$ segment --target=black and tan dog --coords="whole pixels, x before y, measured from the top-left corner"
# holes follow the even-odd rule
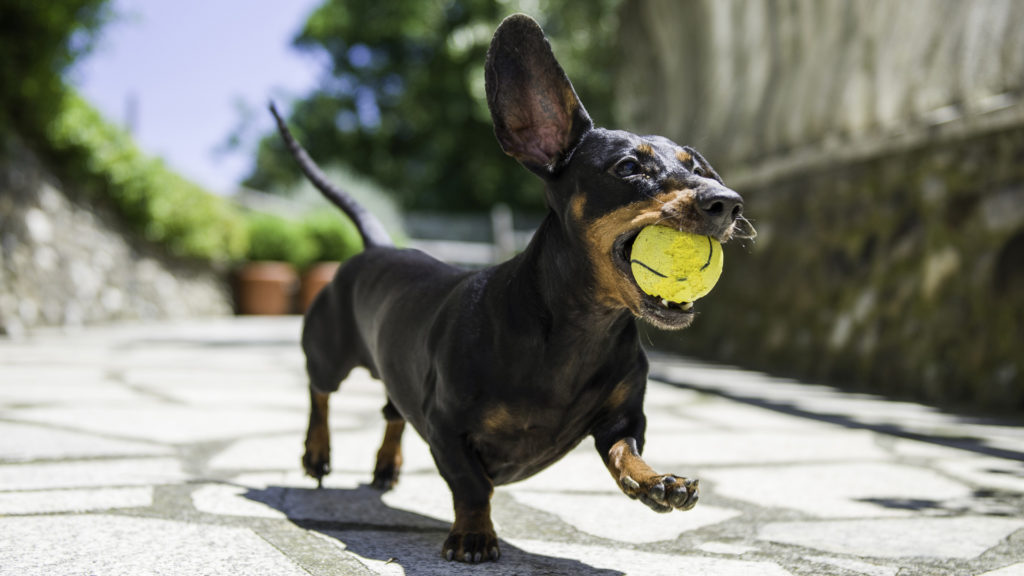
[[[660,512],[691,509],[698,500],[698,481],[656,472],[641,459],[646,419],[642,408],[648,366],[633,318],[642,318],[664,329],[688,327],[695,314],[693,302],[669,302],[646,295],[635,283],[629,266],[631,242],[642,227],[659,223],[726,241],[745,230],[741,197],[727,187],[699,153],[663,138],[595,128],[540,29],[528,16],[507,17],[495,33],[486,61],[486,91],[497,138],[503,150],[543,180],[549,212],[524,253],[496,267],[469,273],[415,251],[395,249],[377,220],[327,181],[277,117],[284,138],[309,178],[353,220],[363,235],[366,251],[346,262],[307,313],[302,340],[310,383],[312,406],[303,465],[318,480],[329,473],[328,397],[353,368],[361,365],[386,384],[386,436],[378,454],[373,484],[384,490],[396,483],[402,461],[400,443],[406,421],[428,442],[437,467],[453,494],[455,519],[441,552],[445,558],[473,562],[499,558],[498,541],[489,515],[493,487],[524,479],[552,464],[590,435],[614,480],[625,494]]]

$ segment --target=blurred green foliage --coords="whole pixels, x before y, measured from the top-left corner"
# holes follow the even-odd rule
[[[336,215],[295,221],[259,214],[245,214],[224,198],[215,196],[168,168],[161,160],[142,153],[128,134],[105,120],[101,114],[64,83],[63,75],[76,59],[87,53],[109,15],[108,0],[68,0],[61,2],[40,2],[36,0],[2,0],[0,8],[0,144],[14,133],[45,157],[50,169],[88,201],[108,204],[145,239],[162,245],[177,256],[224,263],[245,259],[282,259],[301,266],[315,259],[340,259],[361,250],[361,242],[352,225]]]
[[[60,166],[61,172],[95,200],[109,200],[129,225],[140,231],[147,240],[164,244],[175,255],[217,261],[228,261],[243,257],[247,247],[246,229],[240,213],[224,199],[211,194],[168,168],[161,160],[147,156],[138,149],[127,133],[105,121],[99,113],[79,96],[69,90],[60,108],[47,127],[46,137],[51,154]]]
[[[323,261],[343,261],[360,252],[363,247],[358,231],[349,221],[332,212],[311,213],[300,220],[292,220],[273,214],[254,212],[246,216],[249,244],[246,259],[252,261],[264,260],[289,262],[298,269],[302,269],[313,263]]]
[[[148,240],[162,244],[175,255],[218,262],[249,260],[282,260],[301,268],[314,261],[345,259],[362,250],[361,240],[354,225],[335,211],[312,213],[298,220],[257,212],[244,213],[227,200],[210,193],[171,170],[160,159],[147,156],[138,149],[128,134],[106,122],[94,108],[73,92],[68,92],[62,107],[50,124],[46,134],[51,154],[68,177],[93,200],[109,202],[125,220]]]
[[[337,213],[332,212],[314,212],[307,216],[301,223],[305,236],[310,239],[314,247],[311,261],[330,261],[345,260],[362,251],[363,246],[362,240],[356,227],[351,221]]]
[[[47,2],[36,0],[3,0],[0,4],[0,137],[13,129],[30,138],[37,138],[49,119],[55,115],[60,107],[64,91],[62,74],[75,60],[91,48],[94,35],[109,17],[108,0],[63,0],[59,2]]]
[[[251,213],[247,218],[247,227],[250,240],[247,259],[255,261],[282,261],[291,263],[297,268],[301,268],[313,261],[316,248],[311,238],[304,234],[303,228],[294,222],[273,214]]]
[[[484,61],[492,33],[503,17],[526,8],[540,22],[588,110],[598,121],[611,119],[612,76],[618,0],[573,1],[569,0],[451,0],[446,2],[415,0],[327,0],[312,14],[294,44],[301,49],[327,57],[331,71],[317,91],[293,103],[290,119],[292,130],[319,163],[341,162],[396,192],[403,207],[421,209],[478,210],[500,202],[527,209],[544,209],[543,193],[533,176],[503,154],[494,138],[484,91]],[[262,190],[284,189],[299,177],[295,165],[274,133],[261,140],[256,166],[245,185]]]

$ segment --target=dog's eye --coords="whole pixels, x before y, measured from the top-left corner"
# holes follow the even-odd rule
[[[695,164],[693,170],[692,168],[692,173],[695,175],[700,176],[704,176],[705,175],[705,171],[699,164]]]
[[[640,174],[643,172],[643,168],[637,160],[630,158],[626,158],[617,163],[613,169],[614,174],[620,178],[624,178]]]

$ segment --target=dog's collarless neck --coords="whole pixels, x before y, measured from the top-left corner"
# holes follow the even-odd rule
[[[633,322],[632,314],[626,309],[613,309],[597,302],[590,290],[592,272],[585,255],[567,239],[555,214],[550,212],[525,250],[516,257],[500,266],[509,286],[508,297],[526,301],[514,308],[521,310],[533,310],[547,316],[553,327],[570,323],[575,331],[583,330],[608,338],[617,339],[622,331]]]

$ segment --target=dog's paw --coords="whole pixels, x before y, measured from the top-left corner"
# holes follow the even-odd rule
[[[462,533],[450,532],[442,548],[442,557],[449,561],[454,560],[469,563],[478,563],[484,561],[497,561],[500,557],[500,551],[496,535],[492,530],[487,532],[478,532]]]
[[[373,479],[371,486],[376,489],[383,491],[391,490],[398,482],[400,468],[393,464],[383,464],[379,461],[373,473]]]
[[[317,480],[318,486],[322,486],[322,478],[331,472],[330,462],[330,452],[329,445],[325,445],[321,443],[311,443],[307,442],[305,455],[303,455],[302,462],[306,474]]]
[[[625,494],[631,498],[639,500],[656,512],[665,513],[674,510],[689,510],[695,506],[699,498],[699,479],[687,479],[671,475],[654,475],[639,481],[625,474],[620,481],[621,488]]]

